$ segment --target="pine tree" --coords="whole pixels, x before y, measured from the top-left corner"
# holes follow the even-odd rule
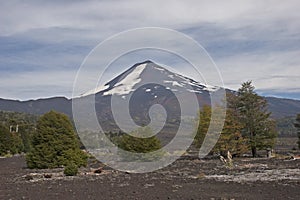
[[[243,126],[243,133],[242,131],[243,136],[248,138],[249,144],[251,148],[252,154],[253,157],[257,157],[257,150],[260,149],[273,148],[277,134],[275,130],[275,123],[270,118],[271,113],[267,111],[267,103],[265,99],[255,93],[254,90],[255,89],[251,81],[249,81],[242,84],[242,87],[238,90],[237,99],[236,103],[237,103],[236,107],[239,113],[239,117],[241,122]]]
[[[65,166],[70,163],[74,163],[77,167],[86,165],[86,155],[80,150],[79,146],[79,142],[76,136],[72,125],[70,121],[66,115],[53,111],[49,111],[51,112],[45,114],[38,120],[36,133],[33,136],[32,147],[32,151],[27,154],[26,158],[27,164],[29,168],[53,168],[63,166]]]
[[[298,147],[300,150],[300,114],[298,114],[296,118],[296,123],[294,124],[297,129],[298,137]]]

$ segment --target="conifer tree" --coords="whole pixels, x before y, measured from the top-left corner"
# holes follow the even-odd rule
[[[0,125],[0,155],[2,156],[6,154],[7,154],[10,149],[10,143],[9,145],[11,138],[10,140],[11,136],[8,128],[1,124]]]
[[[226,155],[228,150],[234,155],[239,155],[246,152],[248,148],[246,141],[246,139],[242,137],[241,133],[242,127],[236,116],[233,109],[229,108],[228,107],[224,124],[223,129],[217,143],[216,144],[212,151],[219,154]],[[195,138],[194,143],[197,147],[201,146],[206,135],[208,130],[211,119],[211,106],[205,105],[200,111],[199,115],[200,119],[199,122],[199,126]]]
[[[298,114],[296,118],[296,123],[294,124],[297,129],[298,137],[298,147],[300,150],[300,114]]]
[[[226,116],[222,132],[218,141],[213,150],[215,152],[219,153],[225,157],[226,156],[228,151],[233,155],[235,156],[240,155],[248,151],[247,139],[243,137],[241,133],[242,127],[241,123],[239,122],[237,118],[235,118],[235,115],[233,110],[229,108],[226,112]]]
[[[195,136],[194,141],[195,146],[199,148],[202,144],[203,142],[209,127],[211,118],[211,107],[207,105],[204,105],[200,110],[198,116],[199,124],[197,130],[197,132]]]
[[[78,166],[78,167],[86,165],[86,155],[80,150],[79,146],[79,142],[76,136],[72,125],[69,119],[66,115],[53,111],[49,111],[51,112],[45,114],[38,120],[37,125],[37,132],[33,135],[32,148],[31,152],[27,154],[26,158],[27,164],[29,168],[53,168],[67,165],[72,163]]]
[[[0,155],[4,155],[8,153],[12,154],[21,153],[23,149],[23,144],[21,139],[17,133],[11,132],[9,130],[7,126],[5,125],[0,124]]]
[[[236,106],[239,116],[240,121],[242,124],[243,128],[242,132],[243,136],[247,138],[252,152],[252,157],[257,157],[257,150],[261,149],[272,148],[274,145],[277,134],[275,128],[275,122],[269,118],[271,113],[267,111],[267,101],[259,95],[254,91],[255,87],[253,86],[251,80],[242,84],[241,88],[238,90],[236,102]]]

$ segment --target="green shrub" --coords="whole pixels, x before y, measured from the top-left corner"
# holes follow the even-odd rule
[[[87,162],[87,156],[84,152],[80,150],[78,138],[76,136],[72,125],[69,119],[66,115],[52,111],[45,114],[38,120],[36,133],[33,135],[32,148],[31,152],[26,155],[27,164],[29,168],[53,168],[58,167],[65,166],[69,163],[73,163],[79,167],[81,166],[85,166]]]
[[[69,165],[68,163],[64,170],[64,174],[67,176],[73,176],[77,175],[78,171],[78,169],[77,165],[73,163],[69,163]]]
[[[118,136],[114,138],[114,143],[120,148],[125,151],[120,151],[119,154],[122,158],[123,160],[130,161],[144,161],[144,162],[156,160],[160,158],[164,155],[162,151],[156,151],[160,149],[161,149],[161,144],[159,139],[158,138],[154,136],[146,138],[134,137],[133,136],[126,134],[121,135],[123,136]],[[134,131],[135,136],[144,135],[142,136],[152,135],[152,131],[151,128],[147,127],[143,127]],[[148,153],[146,154],[140,154],[142,153]]]

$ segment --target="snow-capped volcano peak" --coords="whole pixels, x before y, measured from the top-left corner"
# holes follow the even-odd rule
[[[113,87],[109,90],[105,92],[104,91],[104,95],[120,94],[121,95],[127,94],[134,91],[134,86],[141,81],[141,77],[140,76],[146,67],[147,63],[143,63],[136,66],[131,70],[130,69],[130,73],[125,73],[117,83],[113,84]]]
[[[218,89],[218,87],[211,86],[200,83],[189,78],[176,73],[174,73],[164,68],[149,60],[136,64],[115,78],[104,85],[90,91],[81,96],[86,96],[91,94],[95,94],[99,93],[105,96],[108,95],[127,95],[132,92],[133,92],[143,83],[155,83],[166,86],[165,88],[174,92],[177,91],[187,92],[201,93],[205,91],[210,92],[214,91]],[[149,92],[155,90],[155,88],[145,88],[145,92]]]

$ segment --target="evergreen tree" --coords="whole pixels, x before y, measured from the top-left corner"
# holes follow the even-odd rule
[[[45,114],[38,120],[36,133],[33,135],[32,144],[32,148],[31,152],[27,154],[26,158],[27,164],[29,168],[53,168],[67,165],[72,163],[78,166],[78,167],[86,165],[86,160],[87,158],[84,152],[81,151],[79,147],[79,142],[76,136],[72,125],[70,121],[66,115],[53,111],[49,111],[51,112]]]
[[[277,134],[275,130],[275,123],[270,118],[270,114],[267,110],[267,104],[266,100],[255,93],[254,90],[255,89],[251,81],[249,81],[242,84],[242,87],[238,90],[236,103],[236,107],[238,111],[240,120],[243,126],[243,130],[242,132],[243,136],[248,138],[249,144],[251,148],[252,154],[253,157],[257,157],[257,150],[260,149],[273,148]]]
[[[26,153],[30,151],[31,145],[32,135],[35,131],[37,116],[29,114],[23,113],[4,111],[0,111],[0,121],[7,127],[13,127],[11,128],[12,132],[12,136],[17,140],[14,142],[19,143],[21,138],[21,144],[17,144],[17,151],[19,152],[21,151]],[[18,133],[17,131],[18,128]]]
[[[298,147],[300,150],[300,114],[298,114],[296,118],[296,123],[294,124],[297,129],[298,137]]]
[[[9,130],[6,125],[4,125],[0,124],[0,155],[4,155],[8,153],[14,154],[19,153],[21,153],[23,149],[23,144],[21,139],[17,133],[11,132]]]
[[[227,155],[227,151],[230,151],[234,155],[239,155],[247,151],[248,147],[246,141],[241,134],[242,127],[233,109],[229,107],[226,112],[226,116],[223,129],[217,143],[216,144],[212,151],[213,152],[224,155]],[[208,130],[211,119],[211,107],[206,105],[200,110],[199,117],[200,117],[199,126],[195,138],[194,143],[197,147],[201,146],[206,135]]]
[[[11,139],[11,135],[8,128],[1,124],[0,125],[0,155],[2,156],[6,154],[10,151],[10,144],[9,144]]]
[[[204,105],[200,110],[198,116],[199,123],[196,135],[195,134],[194,142],[195,146],[199,148],[202,144],[203,142],[209,127],[211,118],[211,107],[207,105]]]
[[[147,153],[150,155],[148,156],[139,155],[133,156],[125,152],[124,152],[120,154],[123,158],[124,160],[133,161],[141,160],[142,161],[150,161],[158,158],[163,155],[160,153],[155,154],[151,154],[151,153],[160,149],[161,148],[161,144],[159,139],[155,136],[153,136],[145,138],[138,137],[134,137],[128,134],[123,134],[120,136],[116,136],[113,138],[113,142],[120,148],[128,152],[137,153]],[[135,132],[134,134],[138,136],[143,136],[152,135],[152,131],[150,127],[141,127],[134,131]]]
[[[226,114],[226,116],[223,129],[219,139],[213,150],[215,152],[219,153],[225,157],[226,156],[228,151],[233,155],[237,156],[242,154],[248,151],[248,149],[247,140],[241,135],[242,126],[238,119],[236,118],[233,110],[231,109],[227,109]]]

